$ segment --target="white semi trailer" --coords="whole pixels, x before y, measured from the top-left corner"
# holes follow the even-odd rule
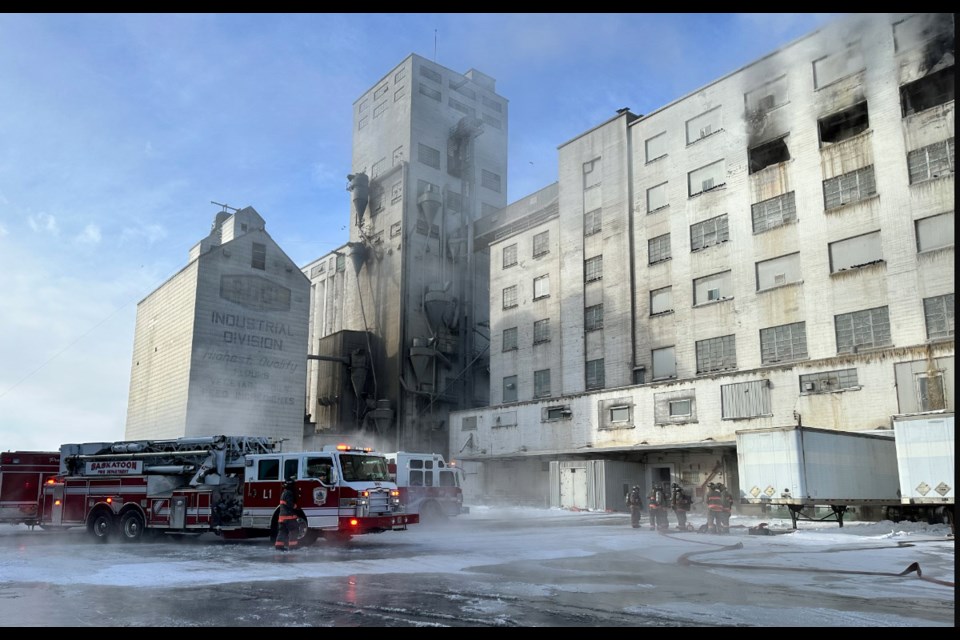
[[[955,521],[955,445],[953,412],[940,412],[909,415],[896,415],[892,420],[895,437],[900,489],[900,504],[888,508],[888,517],[895,521],[902,519],[923,520],[933,523],[947,523],[953,525]]]

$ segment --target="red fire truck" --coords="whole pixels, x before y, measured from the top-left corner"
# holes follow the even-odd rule
[[[388,462],[391,478],[396,484],[400,493],[400,500],[407,513],[419,514],[423,522],[444,520],[449,517],[470,512],[463,504],[462,482],[463,478],[462,470],[453,464],[446,463],[442,455],[429,453],[394,452],[384,454]]]
[[[270,438],[230,436],[62,445],[59,474],[44,484],[40,524],[46,528],[84,527],[98,540],[139,541],[146,532],[179,535],[213,532],[227,540],[277,536],[277,509],[284,479],[295,478],[299,493],[300,545],[311,544],[320,536],[341,541],[362,534],[404,529],[420,520],[416,514],[404,514],[396,485],[389,481],[386,458],[381,454],[345,445],[329,446],[318,452],[282,452]]]
[[[0,453],[0,523],[13,525],[24,524],[32,528],[39,523],[39,498],[43,484],[50,477],[56,475],[59,469],[60,453],[55,452],[17,451]]]

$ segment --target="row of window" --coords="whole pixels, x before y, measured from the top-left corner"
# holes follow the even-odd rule
[[[835,316],[835,334],[838,354],[856,353],[862,349],[892,346],[888,308],[884,306]],[[805,321],[760,329],[761,360],[763,364],[775,364],[808,359]],[[731,370],[738,368],[736,353],[736,336],[732,334],[695,341],[696,373],[702,374]],[[955,333],[954,293],[923,299],[923,305],[927,336],[929,340],[953,337]],[[857,386],[855,370],[801,376],[802,390],[808,392],[840,389]],[[653,381],[677,377],[677,371],[674,345],[651,350],[652,376]],[[604,388],[604,362],[603,358],[587,361],[585,369],[585,386],[587,390]],[[534,398],[550,396],[550,369],[534,371]],[[603,309],[601,304],[585,309],[585,323],[588,330],[602,328]],[[534,321],[533,344],[550,341],[550,319]],[[502,331],[502,351],[518,350],[518,327],[510,327]],[[517,401],[517,375],[503,378],[503,402]],[[644,383],[643,378],[635,378],[634,383]]]
[[[856,353],[860,350],[892,346],[888,307],[884,306],[834,316],[837,354]],[[808,355],[805,321],[766,328],[759,331],[762,364],[775,364],[807,359]],[[736,369],[737,365],[735,336],[731,334],[695,342],[696,372],[700,374]],[[923,307],[926,330],[928,340],[949,338],[955,335],[954,293],[923,299]],[[674,345],[651,350],[652,380],[675,378],[677,373]]]
[[[829,266],[832,274],[871,265],[882,261],[880,230],[828,243]],[[801,281],[800,253],[796,252],[755,263],[755,284],[757,292]],[[930,251],[954,245],[954,212],[947,212],[914,221],[917,252]],[[693,279],[693,306],[733,298],[733,282],[731,269]],[[728,239],[727,215],[725,215],[691,226],[691,245],[693,252]],[[652,265],[672,258],[669,233],[648,240],[648,262]],[[650,316],[673,311],[672,285],[650,291]],[[584,261],[584,282],[602,279],[602,254]],[[549,296],[549,274],[534,278],[534,300]],[[503,288],[503,309],[518,306],[518,285]],[[516,244],[504,248],[504,260],[516,260]]]
[[[828,211],[873,197],[877,195],[875,174],[873,164],[823,181],[822,185],[824,209]],[[949,138],[909,152],[907,156],[907,170],[910,184],[916,184],[955,173],[955,138]],[[796,219],[794,192],[783,195],[752,205],[755,234]],[[726,177],[725,160],[720,160],[688,173],[688,195],[691,197],[723,185]],[[659,212],[669,206],[668,192],[669,180],[646,189],[646,205],[648,214]],[[768,155],[763,157],[780,162],[789,159],[789,155]],[[751,157],[751,166],[769,166]]]

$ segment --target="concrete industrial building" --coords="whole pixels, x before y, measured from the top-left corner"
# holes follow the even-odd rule
[[[309,352],[312,358],[307,380],[305,446],[325,444],[339,437],[354,438],[384,450],[447,451],[449,410],[488,405],[487,254],[472,250],[474,221],[506,206],[508,102],[496,93],[494,79],[473,69],[461,74],[413,54],[380,79],[354,103],[352,167],[347,178],[352,201],[348,244],[302,267],[311,284]]]
[[[215,217],[210,234],[190,250],[188,264],[138,304],[125,439],[166,439],[215,435],[262,435],[284,440],[295,450],[301,445],[303,430],[303,390],[306,378],[307,323],[310,290],[307,278],[266,232],[264,219],[251,207],[227,213],[226,208]]]
[[[643,117],[626,110],[559,147],[559,181],[476,223],[475,245],[490,253],[490,407],[451,414],[449,450],[468,470],[467,498],[593,509],[622,509],[627,485],[677,481],[698,497],[711,479],[737,488],[736,430],[800,424],[846,430],[890,429],[892,415],[954,408],[954,197],[955,191],[954,22],[952,14],[870,14],[832,24]]]

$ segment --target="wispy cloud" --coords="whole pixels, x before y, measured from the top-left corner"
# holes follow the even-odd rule
[[[45,213],[33,214],[28,216],[28,224],[34,232],[47,233],[54,235],[59,235],[59,229],[55,216]]]
[[[80,244],[98,244],[101,240],[101,232],[99,227],[94,224],[88,224],[78,236],[76,236],[75,241]]]

